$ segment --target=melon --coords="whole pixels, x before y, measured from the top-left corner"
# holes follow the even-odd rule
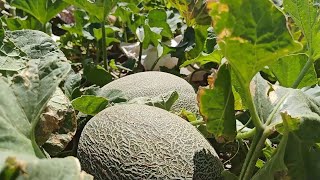
[[[214,149],[195,127],[180,117],[165,110],[155,107],[145,105],[131,104],[123,104],[107,108],[96,115],[87,123],[82,132],[79,142],[77,155],[81,163],[82,168],[99,180],[109,179],[112,180],[122,179],[126,180],[135,179],[186,179],[207,180],[221,179],[220,175],[223,169],[223,167]]]
[[[185,80],[177,76],[168,73],[156,71],[148,71],[146,72],[142,72],[126,76],[111,82],[101,88],[100,92],[97,94],[100,96],[104,96],[108,91],[115,90],[121,90],[128,99],[129,100],[139,97],[148,97],[152,98],[172,91],[177,91],[179,97],[177,101],[173,105],[171,110],[174,112],[180,112],[181,109],[185,109],[194,113],[198,114],[198,109],[196,97],[196,94],[192,86]]]

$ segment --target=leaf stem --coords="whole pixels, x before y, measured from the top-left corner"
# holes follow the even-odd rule
[[[259,130],[264,130],[265,127],[264,126],[262,123],[258,114],[252,98],[249,86],[250,85],[246,86],[245,87],[245,95],[247,98],[246,97],[247,103],[248,109],[249,109],[252,119],[252,120],[254,124],[258,131]]]
[[[106,45],[106,38],[105,25],[106,19],[104,18],[103,22],[101,24],[102,28],[101,26],[102,30],[102,39],[101,41],[102,45],[102,49],[103,59],[104,67],[108,72],[108,62],[107,58]]]
[[[154,70],[155,66],[156,66],[160,59],[160,58],[161,57],[157,58],[155,62],[153,64],[151,68],[151,71]]]
[[[191,121],[190,124],[194,126],[199,125],[205,124],[206,122],[202,120],[197,120],[195,121]]]
[[[308,58],[308,60],[306,64],[305,64],[298,77],[295,81],[292,86],[292,88],[297,88],[303,79],[306,74],[312,65],[313,63],[312,57],[311,59],[310,55],[311,57],[311,53],[309,53]]]

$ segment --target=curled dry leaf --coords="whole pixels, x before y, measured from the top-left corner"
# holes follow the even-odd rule
[[[76,118],[74,110],[71,106],[71,104],[67,97],[65,96],[60,88],[57,88],[53,96],[50,100],[42,114],[39,122],[36,129],[37,141],[38,145],[43,146],[47,152],[51,155],[55,155],[63,150],[72,139],[75,134],[76,130],[77,124]]]

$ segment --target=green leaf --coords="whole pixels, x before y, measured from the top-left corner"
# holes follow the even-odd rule
[[[32,29],[35,30],[43,30],[43,27],[41,26],[41,22],[37,20],[37,19],[32,16],[26,17],[21,18],[21,17],[16,16],[14,17],[6,18],[2,18],[2,19],[6,24],[9,30],[13,31],[14,30]]]
[[[112,81],[112,75],[108,72],[101,66],[99,65],[95,65],[91,63],[89,63],[84,66],[84,70],[83,74],[89,82],[90,82],[99,86],[103,86]]]
[[[200,88],[198,92],[199,109],[201,114],[206,122],[207,128],[209,132],[214,134],[216,138],[222,138],[227,141],[231,141],[235,138],[236,134],[236,122],[234,110],[234,97],[232,91],[231,81],[230,68],[228,64],[223,64],[219,69],[216,79],[214,81],[213,88],[211,89]]]
[[[89,95],[84,95],[80,97],[75,99],[72,101],[72,105],[74,108],[75,109],[85,114],[91,115],[93,116],[100,112],[101,111],[106,108],[109,103],[109,102],[106,98],[97,96]]]
[[[150,11],[149,10],[148,17],[148,23],[150,27],[157,27],[162,28],[161,33],[161,35],[166,37],[171,38],[173,35],[171,31],[170,27],[167,22],[167,15],[165,10],[161,9],[154,9]]]
[[[256,76],[251,84],[257,109],[260,117],[267,126],[266,128],[278,131],[278,132],[283,134],[283,138],[287,138],[289,133],[289,139],[286,144],[287,148],[283,159],[288,170],[288,177],[300,179],[312,179],[310,174],[311,172],[315,173],[315,177],[319,177],[318,170],[319,164],[316,164],[320,161],[315,161],[312,157],[319,157],[319,151],[315,152],[313,150],[314,145],[320,142],[320,104],[319,100],[315,99],[316,96],[309,95],[301,90],[297,89],[285,88],[280,86],[272,85],[260,77],[262,76]],[[275,161],[273,166],[279,162]],[[315,91],[311,94],[317,94]],[[276,159],[282,160],[277,157]]]
[[[126,102],[127,100],[127,98],[121,90],[115,89],[109,89],[111,90],[107,89],[109,90],[100,91],[96,94],[99,96],[104,97],[111,103],[115,103]]]
[[[290,16],[294,21],[296,25],[300,28],[305,37],[307,41],[308,46],[307,46],[310,53],[308,54],[313,60],[317,60],[320,56],[320,51],[318,47],[318,45],[320,42],[320,17],[319,6],[315,4],[319,2],[316,0],[284,0],[283,5],[286,11],[288,12]]]
[[[301,49],[301,45],[294,42],[286,26],[286,19],[283,13],[270,1],[250,0],[223,0],[219,1],[214,1],[211,5],[213,9],[211,13],[214,21],[213,25],[217,36],[217,41],[222,51],[242,85],[247,87],[254,75],[266,66],[271,64],[279,58]]]
[[[190,122],[196,122],[197,120],[197,116],[193,113],[187,110],[183,109],[182,109],[179,115],[180,116],[184,117],[186,119]]]
[[[189,1],[183,0],[168,0],[168,2],[172,4],[179,12],[181,16],[185,19],[188,26],[190,27],[196,24],[201,25],[210,25],[211,23],[211,19],[209,15],[208,16],[208,11],[206,7],[207,3],[207,1],[203,0],[187,0]]]
[[[320,177],[320,173],[319,169],[320,165],[320,152],[319,148],[316,147],[316,145],[302,139],[296,136],[294,132],[290,133],[289,132],[289,137],[285,154],[285,159],[284,159],[289,171],[288,172],[288,178],[299,180],[302,179],[319,179]],[[314,132],[312,131],[308,131],[309,134]]]
[[[301,89],[304,93],[315,99],[316,101],[320,103],[320,86],[318,85],[317,85],[313,87],[308,87]]]
[[[239,179],[236,175],[231,172],[227,170],[223,170],[225,171],[221,171],[223,172],[221,173],[224,179],[225,180],[238,180]]]
[[[63,29],[69,32],[70,33],[74,33],[80,36],[82,36],[89,40],[93,40],[95,38],[88,32],[87,28],[89,24],[90,20],[90,18],[84,10],[80,10],[76,9],[73,13],[74,20],[75,22],[71,24],[66,24],[62,25],[61,29]]]
[[[295,81],[298,77],[301,71],[307,62],[308,61],[308,57],[307,56],[303,54],[298,54],[300,55],[296,55],[286,56],[281,58],[277,61],[271,65],[269,66],[274,75],[275,75],[281,86],[288,87],[292,87]],[[298,88],[300,88],[317,84],[318,80],[317,79],[317,75],[315,71],[313,64],[312,66],[308,71],[299,85]]]
[[[81,80],[82,78],[80,74],[79,73],[75,73],[72,69],[68,74],[67,78],[65,80],[63,88],[65,95],[71,100],[80,96],[81,94],[80,90]]]
[[[0,179],[41,179],[54,180],[58,179],[63,180],[93,180],[93,176],[87,174],[83,171],[81,171],[80,164],[77,158],[73,157],[60,158],[46,159],[38,159],[32,156],[28,155],[2,151],[0,153]]]
[[[64,1],[88,12],[90,15],[95,17],[101,22],[105,21],[105,19],[106,17],[115,6],[117,4],[118,0],[94,0],[96,1],[88,0],[62,0]]]
[[[19,0],[13,0],[12,5],[30,14],[40,21],[43,25],[48,22],[55,16],[64,9],[68,6],[68,4],[64,2],[63,1],[63,0]]]
[[[207,30],[209,26],[202,26],[198,25],[193,28],[188,28],[185,33],[185,36],[189,36],[187,38],[188,46],[186,50],[186,58],[187,60],[195,58],[204,50],[205,46],[205,42],[207,38],[208,32]],[[185,40],[184,38],[183,43]]]
[[[185,61],[181,66],[180,64],[180,68],[185,67],[192,64],[197,63],[201,64],[199,65],[204,65],[208,63],[213,62],[220,64],[220,63],[222,59],[223,58],[220,50],[214,50],[212,53],[208,54],[203,52],[199,54],[196,58],[189,60]]]
[[[149,45],[152,44],[156,47],[158,46],[160,39],[161,41],[162,36],[160,35],[160,31],[162,31],[158,28],[151,28],[147,25],[143,25],[144,33],[143,43],[143,47],[144,49],[148,48]]]
[[[170,111],[171,109],[171,108],[178,98],[179,96],[177,92],[175,91],[170,91],[167,93],[161,94],[157,96],[152,98],[148,97],[141,97],[135,98],[129,101],[128,103],[131,104],[145,104],[150,106],[154,106],[165,110]]]

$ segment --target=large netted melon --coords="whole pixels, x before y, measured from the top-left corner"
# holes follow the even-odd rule
[[[177,76],[167,73],[155,71],[147,71],[126,76],[112,82],[104,86],[99,93],[100,96],[104,96],[104,93],[114,89],[121,90],[128,99],[129,100],[139,97],[149,97],[151,98],[163,94],[167,93],[170,91],[175,91],[179,94],[179,98],[172,107],[172,111],[176,112],[180,112],[181,109],[186,109],[197,114],[198,110],[195,92],[193,88],[188,82],[181,78]]]
[[[89,173],[95,176],[96,179],[106,179],[114,180],[121,179],[125,180],[136,179],[182,179],[209,180],[220,179],[220,173],[224,169],[214,149],[207,141],[197,130],[196,128],[183,119],[176,115],[159,108],[145,105],[129,104],[112,106],[102,111],[90,120],[86,125],[81,135],[78,147],[78,157],[84,170]]]

